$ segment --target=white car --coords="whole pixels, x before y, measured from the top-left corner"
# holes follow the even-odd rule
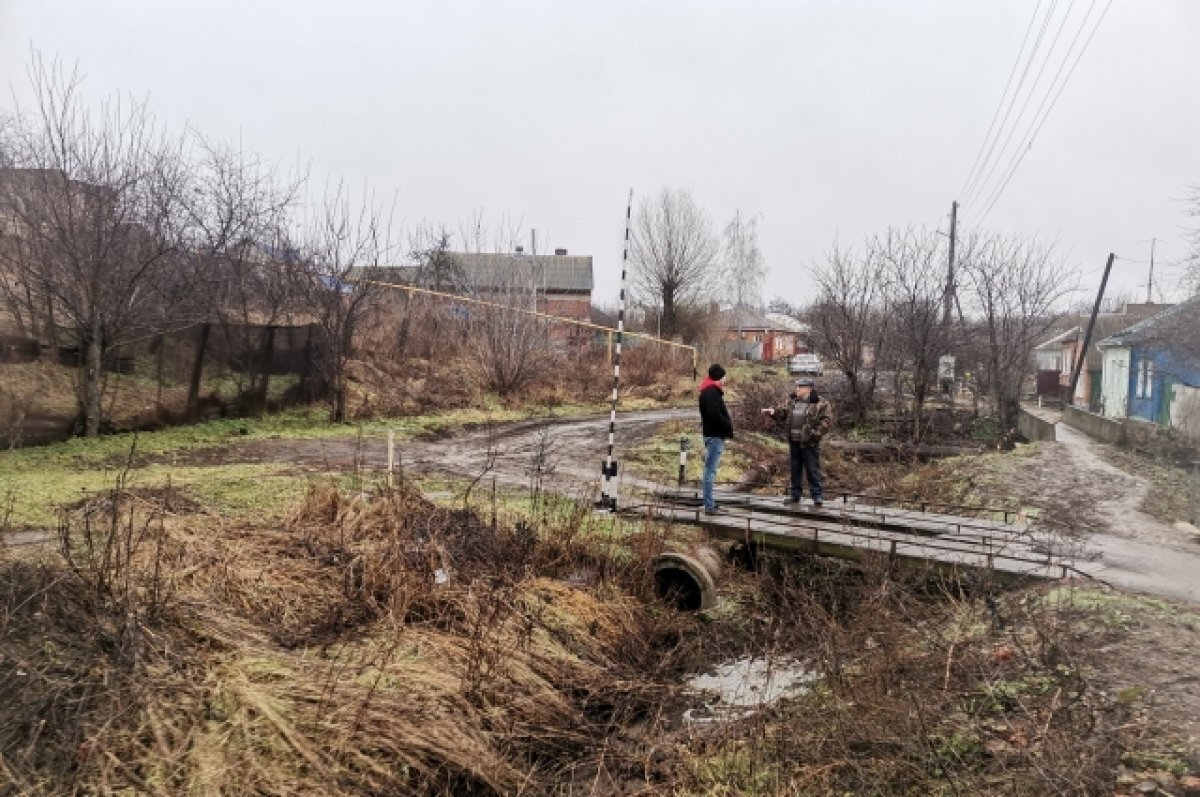
[[[789,359],[788,366],[789,373],[793,375],[823,376],[823,366],[821,360],[817,355],[809,353],[795,354]]]

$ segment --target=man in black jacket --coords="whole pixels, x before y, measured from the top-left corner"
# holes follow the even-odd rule
[[[733,429],[732,420],[724,401],[723,390],[727,380],[725,368],[718,364],[712,364],[708,370],[708,375],[699,388],[699,406],[705,450],[704,468],[702,481],[704,508],[705,514],[715,514],[720,511],[713,498],[713,488],[718,467],[724,448],[726,440],[733,437]]]

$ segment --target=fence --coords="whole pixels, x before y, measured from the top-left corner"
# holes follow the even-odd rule
[[[1052,442],[1056,440],[1056,432],[1054,424],[1030,412],[1022,407],[1018,412],[1017,429],[1023,438],[1032,442],[1039,441],[1045,441]]]
[[[1125,422],[1104,417],[1071,405],[1066,405],[1063,409],[1063,420],[1069,425],[1084,432],[1090,436],[1107,443],[1116,444],[1125,444],[1127,437]]]
[[[133,378],[109,382],[105,398],[114,408],[104,410],[112,429],[149,428],[176,421],[256,412],[267,406],[310,397],[306,391],[318,388],[313,362],[321,355],[320,336],[312,325],[265,325],[230,323],[198,324],[113,347],[104,354],[103,367],[106,372]],[[39,379],[23,376],[22,367],[46,365],[78,369],[84,359],[71,329],[59,328],[52,342],[13,334],[0,334],[0,446],[57,439],[70,435],[78,423],[78,408],[67,401],[46,401]],[[132,390],[140,398],[116,408],[116,395],[128,396]],[[64,383],[55,376],[55,399],[62,399]]]

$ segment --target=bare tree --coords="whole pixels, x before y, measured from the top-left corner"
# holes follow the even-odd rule
[[[42,327],[52,331],[65,322],[80,349],[79,392],[85,434],[95,436],[100,430],[106,356],[118,347],[154,333],[166,296],[159,290],[174,263],[171,230],[178,209],[183,170],[180,139],[162,136],[144,105],[125,100],[104,104],[97,113],[84,107],[79,94],[79,76],[37,59],[30,70],[35,106],[27,113],[18,112],[8,124],[7,147],[11,167],[0,181],[0,205],[14,235],[0,251],[7,261],[6,269],[20,285],[32,311],[42,314]]]
[[[1069,297],[1075,286],[1075,275],[1051,244],[1043,244],[1035,240],[993,235],[972,235],[965,242],[959,264],[967,290],[964,294],[983,328],[985,360],[984,378],[999,419],[1006,427],[1015,427],[1022,385],[1029,371],[1034,347],[1043,340],[1057,320],[1056,310]]]
[[[859,258],[853,250],[840,249],[836,243],[824,262],[810,269],[818,291],[817,298],[804,314],[812,333],[814,347],[846,377],[852,411],[860,421],[872,403],[878,375],[877,363],[888,333],[888,316],[881,311],[883,280],[883,262],[875,247],[867,247],[865,255]]]
[[[942,323],[943,281],[941,264],[947,254],[936,234],[910,227],[903,230],[891,229],[871,241],[872,257],[878,260],[884,287],[884,310],[890,318],[893,362],[896,372],[908,374],[913,400],[913,440],[920,440],[924,419],[924,408],[936,376],[939,358],[950,351],[950,331]]]
[[[698,302],[713,282],[718,246],[707,217],[686,190],[664,188],[657,196],[642,201],[633,226],[631,255],[633,267],[631,278],[637,291],[661,305],[661,335],[672,338],[679,330],[678,308]]]
[[[453,236],[443,225],[436,228],[422,225],[410,236],[409,249],[409,259],[415,264],[412,273],[412,282],[417,286],[441,292],[460,292],[465,286],[466,276],[463,266],[453,250]],[[403,358],[408,347],[413,321],[428,305],[419,294],[411,292],[404,297],[404,310],[397,336],[397,356]],[[442,313],[430,312],[424,318],[423,330],[427,344],[426,356],[431,355],[433,343],[438,336]]]
[[[183,203],[184,213],[179,229],[180,249],[187,261],[187,286],[192,296],[190,317],[178,318],[178,322],[216,324],[229,352],[238,352],[238,372],[247,379],[244,386],[239,382],[239,394],[260,409],[265,406],[275,327],[296,309],[298,258],[288,244],[290,216],[303,183],[301,176],[281,181],[275,170],[238,148],[216,145],[195,136],[199,157],[191,169]],[[189,391],[189,407],[195,408],[197,383]],[[196,351],[198,360],[203,360],[203,349]]]
[[[1188,295],[1200,294],[1200,184],[1189,186],[1185,199],[1187,203],[1186,214],[1196,221],[1196,226],[1189,229],[1186,236],[1190,246],[1190,251],[1185,255],[1184,262],[1185,269],[1181,282],[1184,289]]]
[[[498,271],[486,294],[491,305],[471,310],[470,339],[487,376],[489,385],[501,395],[511,395],[536,377],[546,363],[550,345],[550,322],[530,313],[530,302],[533,295],[523,266]]]
[[[728,295],[734,298],[735,307],[759,307],[762,303],[763,282],[767,271],[758,242],[757,215],[746,219],[738,209],[724,229],[722,261],[722,277]]]
[[[344,421],[347,415],[346,368],[353,351],[354,337],[359,324],[379,290],[378,272],[393,254],[391,220],[369,195],[357,203],[352,202],[343,184],[327,190],[323,203],[303,234],[300,262],[303,272],[301,283],[307,308],[316,319],[322,337],[318,363],[330,395],[331,421]]]
[[[490,248],[486,242],[489,236],[480,216],[463,228],[464,242],[471,253],[473,266],[464,276],[469,293],[486,304],[473,306],[469,311],[468,338],[491,387],[503,396],[513,393],[535,378],[546,364],[550,350],[551,323],[536,315],[538,291],[545,279],[544,264],[539,263],[535,253],[506,254],[515,250],[513,242],[521,239],[519,231],[499,226],[491,236]]]

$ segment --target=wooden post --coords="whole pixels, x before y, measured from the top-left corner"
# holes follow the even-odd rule
[[[387,472],[386,483],[388,489],[392,489],[394,485],[395,457],[395,430],[389,430],[387,441]]]
[[[1194,460],[1193,465],[1192,498],[1191,502],[1190,521],[1193,526],[1200,526],[1200,460]]]

